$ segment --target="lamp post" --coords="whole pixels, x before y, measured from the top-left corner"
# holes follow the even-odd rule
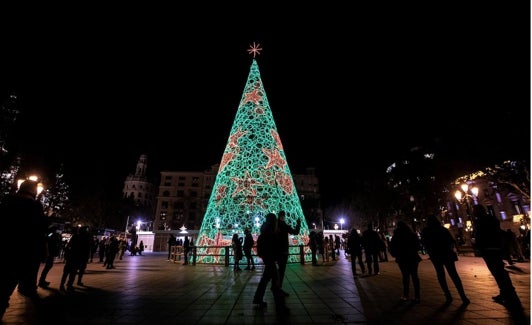
[[[341,218],[340,221],[340,225],[341,225],[340,229],[343,230],[343,225],[345,221],[344,218]]]
[[[460,186],[461,190],[457,190],[455,193],[455,197],[459,203],[464,204],[465,202],[466,210],[466,216],[465,225],[466,223],[465,231],[470,233],[473,229],[471,214],[471,203],[478,204],[478,187],[469,188],[469,184],[465,183]]]

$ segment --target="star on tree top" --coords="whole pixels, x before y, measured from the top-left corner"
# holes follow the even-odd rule
[[[254,59],[257,55],[260,55],[260,51],[262,51],[262,48],[260,47],[260,43],[253,42],[253,43],[248,50],[247,50],[250,55],[252,54]]]

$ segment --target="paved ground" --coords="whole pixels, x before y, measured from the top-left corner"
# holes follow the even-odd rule
[[[498,294],[498,287],[480,257],[460,256],[457,266],[472,304],[463,307],[457,293],[452,305],[446,306],[431,263],[425,255],[420,265],[420,272],[422,291],[420,304],[402,303],[398,300],[402,292],[399,269],[394,261],[381,263],[381,275],[367,276],[353,280],[349,261],[342,255],[338,261],[330,262],[317,266],[294,264],[288,266],[284,287],[290,294],[286,301],[290,311],[290,315],[276,315],[271,292],[267,290],[265,298],[269,305],[265,310],[257,309],[251,302],[262,272],[262,266],[253,271],[233,272],[232,267],[208,265],[185,265],[166,261],[166,253],[147,253],[143,256],[125,256],[124,260],[117,261],[115,269],[107,270],[98,263],[89,264],[88,273],[84,279],[85,287],[76,287],[75,292],[65,293],[57,291],[63,264],[56,263],[48,278],[51,284],[49,289],[39,288],[40,301],[34,302],[16,292],[11,297],[11,306],[2,319],[4,324],[245,324],[479,324],[530,324],[530,263],[516,263],[514,269],[509,269],[514,284],[522,301],[525,317],[523,321],[517,323],[505,307],[492,301],[491,297]]]

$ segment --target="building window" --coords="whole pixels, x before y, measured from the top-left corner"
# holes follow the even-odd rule
[[[507,216],[506,211],[500,211],[501,219],[502,220],[506,220],[507,218]]]

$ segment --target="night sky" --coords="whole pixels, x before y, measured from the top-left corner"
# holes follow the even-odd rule
[[[509,159],[530,159],[530,9],[527,2],[520,6],[506,3],[491,7],[483,2],[482,6],[439,7],[435,4],[422,7],[308,8],[304,10],[285,10],[275,14],[257,10],[245,15],[220,15],[216,18],[194,12],[147,12],[143,17],[141,8],[133,15],[94,14],[84,17],[73,15],[35,19],[21,15],[1,28],[2,56],[0,63],[0,98],[3,102],[11,91],[18,94],[20,112],[16,132],[7,140],[35,164],[51,170],[63,162],[74,190],[96,190],[95,183],[102,185],[106,191],[120,195],[125,177],[133,172],[140,154],[148,154],[150,172],[157,175],[162,170],[203,170],[220,161],[242,94],[252,60],[246,49],[255,41],[264,49],[257,59],[266,93],[292,173],[302,173],[306,167],[316,166],[325,196],[336,197],[349,190],[349,181],[384,173],[387,166],[409,148],[439,140],[451,147],[445,158],[468,164],[490,164]]]

